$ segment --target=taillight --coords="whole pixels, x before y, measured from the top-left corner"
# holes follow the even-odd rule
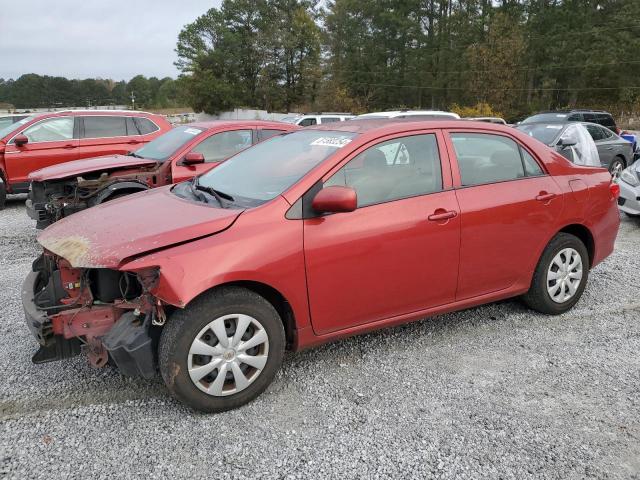
[[[620,186],[616,183],[612,182],[611,184],[610,182],[610,190],[612,197],[613,200],[617,200],[620,194]]]
[[[620,128],[616,126],[615,129],[617,135],[620,135],[622,132]]]

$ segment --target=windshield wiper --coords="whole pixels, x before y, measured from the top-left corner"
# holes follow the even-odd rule
[[[218,202],[222,208],[226,208],[223,199],[233,202],[235,200],[232,196],[214,189],[210,187],[199,184],[198,177],[195,177],[192,186],[197,190],[203,191],[214,197]]]
[[[133,151],[131,151],[127,153],[127,156],[131,156],[137,158],[142,158],[140,159],[145,158],[137,154]]]

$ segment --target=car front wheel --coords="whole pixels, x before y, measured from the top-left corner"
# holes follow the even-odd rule
[[[186,309],[176,311],[167,322],[161,335],[159,347],[159,365],[161,374],[169,390],[177,399],[195,409],[206,412],[219,412],[239,407],[251,401],[263,392],[272,381],[281,365],[285,346],[285,337],[282,321],[273,306],[262,297],[250,290],[229,287],[215,290],[195,299]]]
[[[563,313],[573,307],[579,300],[585,288],[589,272],[589,258],[587,250],[583,242],[575,236],[567,233],[559,233],[549,242],[542,255],[535,270],[529,291],[523,297],[524,302],[531,308],[542,313],[555,315]]]

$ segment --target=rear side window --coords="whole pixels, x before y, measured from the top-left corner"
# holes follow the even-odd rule
[[[337,117],[323,117],[322,119],[322,123],[328,123],[339,122],[341,118]]]
[[[503,136],[488,134],[462,133],[451,134],[460,172],[462,186],[472,186],[513,180],[529,176],[542,175],[542,170],[533,157],[520,147],[515,141]]]
[[[146,135],[158,131],[159,127],[149,119],[142,117],[134,117],[133,119],[136,126],[140,135]]]
[[[384,142],[369,148],[355,157],[325,182],[325,186],[337,185],[351,187],[357,192],[358,207],[382,203],[409,197],[428,194],[442,190],[441,166],[436,137],[432,133],[398,138]]]
[[[282,130],[266,129],[262,129],[258,131],[258,137],[260,141],[270,138],[277,135],[284,133],[284,131]]]
[[[252,130],[236,130],[215,134],[205,139],[194,148],[193,147],[192,152],[203,153],[206,163],[223,161],[238,152],[252,145]]]
[[[28,138],[30,143],[49,142],[62,141],[72,139],[74,132],[74,117],[56,117],[38,123],[26,129],[23,133]]]
[[[590,135],[594,141],[598,141],[604,139],[605,137],[603,134],[603,129],[596,125],[590,125],[585,125],[586,128]]]
[[[94,138],[105,138],[127,136],[126,121],[125,117],[109,116],[89,116],[83,117],[84,125],[84,133],[83,138],[89,139]]]

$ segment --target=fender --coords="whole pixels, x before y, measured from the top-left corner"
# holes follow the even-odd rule
[[[92,206],[99,204],[109,197],[122,191],[127,190],[133,193],[140,191],[149,190],[149,186],[139,181],[117,181],[110,184],[98,191],[93,198],[91,202]]]

